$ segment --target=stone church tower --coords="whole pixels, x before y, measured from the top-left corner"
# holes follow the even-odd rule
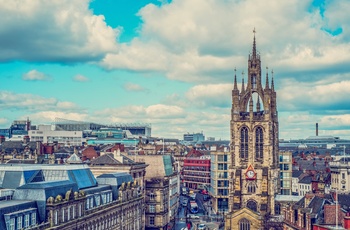
[[[230,128],[231,138],[231,163],[230,174],[231,178],[229,191],[230,195],[229,204],[230,213],[225,216],[225,229],[252,230],[259,229],[263,229],[264,222],[269,214],[274,214],[274,197],[277,190],[278,182],[278,117],[276,101],[276,92],[274,88],[274,80],[272,75],[271,84],[269,86],[269,79],[267,71],[265,87],[262,86],[262,78],[260,54],[256,50],[255,30],[254,36],[252,52],[249,56],[248,63],[248,79],[246,87],[243,78],[241,92],[237,86],[237,79],[236,74],[234,80],[234,87],[232,91],[232,104]]]

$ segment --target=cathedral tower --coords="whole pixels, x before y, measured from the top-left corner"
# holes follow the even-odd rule
[[[274,86],[273,71],[271,78],[271,86],[269,81],[268,68],[266,68],[265,88],[262,84],[261,58],[256,49],[255,29],[252,52],[248,58],[248,65],[247,82],[245,86],[244,81],[244,76],[243,74],[241,91],[239,91],[237,84],[237,75],[234,76],[234,84],[232,92],[232,103],[230,127],[231,166],[230,173],[231,178],[229,191],[230,191],[229,207],[230,211],[226,218],[225,229],[251,230],[258,229],[263,229],[263,222],[268,214],[274,214],[274,197],[277,190],[278,166],[278,116],[276,102],[276,93]]]

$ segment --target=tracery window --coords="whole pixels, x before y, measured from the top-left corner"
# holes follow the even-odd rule
[[[247,127],[243,127],[241,130],[240,143],[240,157],[243,159],[247,159],[248,157],[248,131]]]
[[[248,220],[244,218],[245,219],[241,219],[239,222],[239,230],[250,230],[250,221],[248,221]]]
[[[255,149],[256,159],[262,159],[263,157],[263,131],[261,127],[257,127],[255,132],[256,136],[255,143]]]
[[[248,193],[255,193],[256,191],[256,186],[254,182],[249,182],[247,187]]]

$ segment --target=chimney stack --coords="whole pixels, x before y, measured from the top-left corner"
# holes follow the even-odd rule
[[[318,136],[318,123],[316,123],[316,136]]]

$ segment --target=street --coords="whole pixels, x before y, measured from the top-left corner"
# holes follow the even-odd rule
[[[184,198],[188,199],[190,202],[190,197],[181,195],[179,199],[180,205],[179,213],[176,219],[175,228],[175,230],[181,230],[181,229],[186,227],[186,215],[189,214],[194,215],[200,217],[197,219],[191,219],[187,218],[187,221],[192,223],[192,227],[191,230],[196,230],[198,225],[198,224],[202,223],[205,224],[208,230],[219,230],[219,224],[218,218],[214,218],[217,216],[211,212],[210,201],[204,201],[203,196],[202,194],[198,193],[197,192],[196,201],[198,205],[198,212],[199,213],[195,214],[190,213],[188,206],[186,207],[182,206],[182,202]]]

